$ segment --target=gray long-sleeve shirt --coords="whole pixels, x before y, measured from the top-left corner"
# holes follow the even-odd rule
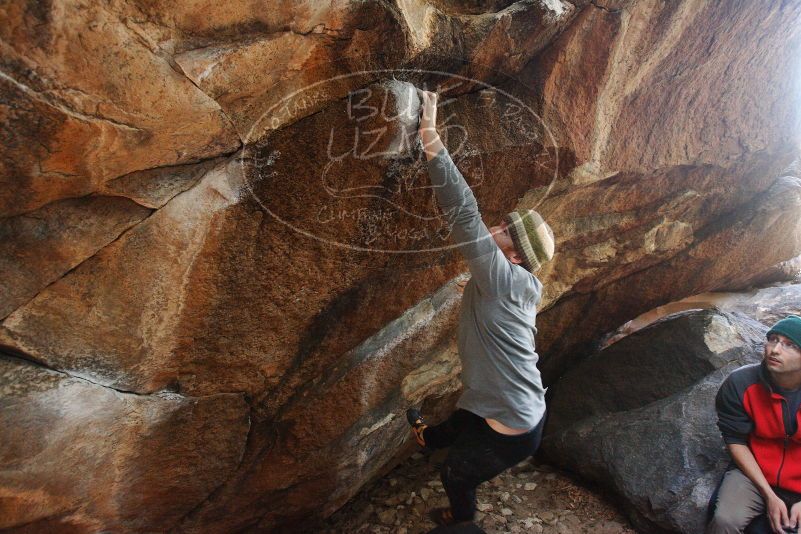
[[[545,413],[544,390],[537,365],[538,357],[534,344],[536,308],[541,299],[542,284],[536,277],[521,266],[510,262],[497,245],[480,215],[475,197],[446,150],[442,149],[427,165],[438,202],[445,213],[452,230],[451,237],[466,259],[472,276],[464,291],[458,327],[458,346],[462,367],[464,391],[456,405],[482,417],[495,419],[509,427],[521,429],[535,427]]]

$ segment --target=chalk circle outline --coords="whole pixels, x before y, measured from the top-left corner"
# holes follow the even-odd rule
[[[239,165],[242,176],[242,182],[261,208],[277,221],[300,234],[318,241],[342,248],[365,252],[371,252],[395,254],[413,254],[428,253],[453,249],[471,242],[469,241],[444,245],[437,247],[406,250],[381,249],[344,243],[331,239],[323,238],[303,229],[297,227],[285,220],[268,208],[255,192],[245,169],[244,161],[253,133],[262,129],[258,128],[272,112],[286,102],[290,101],[298,95],[320,85],[347,78],[373,74],[386,74],[407,73],[440,75],[449,78],[455,78],[465,81],[475,83],[485,88],[499,93],[515,102],[537,119],[552,142],[554,158],[554,175],[542,196],[534,205],[534,210],[548,197],[558,178],[559,168],[559,155],[558,146],[554,137],[544,120],[537,113],[515,96],[485,82],[457,74],[441,71],[399,68],[400,69],[383,69],[356,71],[320,80],[294,91],[266,110],[253,124],[243,139],[243,148],[239,157]],[[306,117],[300,117],[293,122],[301,120]],[[504,76],[520,83],[516,80],[500,73]],[[269,127],[266,131],[275,130]],[[472,242],[476,242],[484,238],[480,238]]]

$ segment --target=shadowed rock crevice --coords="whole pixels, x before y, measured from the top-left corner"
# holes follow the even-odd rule
[[[235,477],[242,467],[246,459],[249,449],[254,430],[253,417],[253,407],[249,406],[247,435],[241,448],[241,454],[235,467],[231,469],[228,477],[220,482],[204,499],[199,502],[183,516],[176,520],[174,524],[166,530],[172,532],[180,532],[181,525],[189,519],[198,510],[214,499],[225,487],[233,477]],[[245,399],[250,405],[250,400],[245,395]]]
[[[456,15],[479,15],[494,14],[499,12],[518,2],[514,0],[471,0],[459,2],[455,2],[451,0],[433,0],[429,3],[436,6],[445,13]]]
[[[153,212],[126,199],[116,198],[85,197],[76,199],[61,200],[27,214],[0,219],[0,284],[0,320],[33,299],[37,293],[64,276],[118,238],[127,230],[146,219]]]
[[[116,178],[105,183],[102,190],[106,194],[116,194],[130,199],[147,208],[156,209],[161,208],[177,195],[195,186],[198,181],[209,171],[229,159],[236,159],[239,150],[210,159],[181,165],[159,167],[136,171]]]
[[[208,172],[196,186],[176,196],[162,208],[151,213],[147,218],[128,229],[99,251],[43,290],[31,301],[7,317],[0,328],[0,336],[5,344],[11,344],[61,370],[84,370],[96,380],[110,386],[146,393],[157,391],[177,382],[175,374],[166,370],[173,364],[167,359],[158,362],[162,369],[153,374],[159,377],[151,385],[142,385],[128,369],[123,368],[103,350],[113,344],[111,337],[121,335],[130,339],[130,352],[111,349],[130,361],[147,348],[135,340],[142,333],[120,330],[119,317],[138,313],[137,309],[108,298],[99,298],[109,317],[117,316],[117,320],[101,320],[98,326],[108,335],[99,337],[95,348],[81,347],[80,332],[89,326],[82,320],[83,309],[79,304],[74,314],[69,314],[62,303],[69,302],[74,291],[88,291],[101,296],[109,288],[98,285],[94,274],[110,263],[114,264],[119,250],[126,250],[147,281],[160,280],[166,275],[179,282],[185,273],[168,273],[168,264],[154,262],[142,247],[142,240],[160,241],[165,223],[170,225],[173,238],[185,244],[181,248],[161,243],[164,254],[159,260],[169,262],[170,257],[185,258],[177,264],[191,270],[191,258],[204,243],[203,226],[210,224],[215,209],[224,209],[227,204],[237,201],[240,188],[235,159],[220,163]],[[55,333],[51,329],[37,340],[16,334],[15,329],[28,320],[40,321],[38,313],[29,315],[29,310],[40,306],[52,307],[53,313],[63,315],[62,332],[73,339],[77,345],[53,350],[44,348]],[[141,312],[154,306],[159,309],[153,331],[171,335],[167,326],[181,308],[181,294],[166,301],[160,297],[159,287],[151,285],[147,291],[129,295]],[[126,277],[108,279],[110,287],[126,288]],[[215,392],[241,390],[234,386],[218,388]],[[207,205],[211,210],[197,209],[197,205]],[[94,361],[91,365],[80,364],[81,361]],[[99,353],[105,357],[91,359]]]
[[[113,126],[137,132],[145,132],[141,129],[134,125],[110,118],[73,109],[62,99],[51,93],[40,92],[26,85],[22,82],[14,78],[11,74],[0,71],[0,78],[12,84],[20,91],[30,98],[57,109],[67,115],[75,118],[87,120],[97,120],[110,123]]]
[[[0,307],[0,319],[4,319],[15,310],[22,308],[35,299],[36,295],[70,274],[107,247],[112,247],[130,231],[142,224],[177,195],[192,188],[206,173],[227,162],[226,158],[216,158],[199,163],[138,171],[113,180],[104,186],[104,191],[86,196],[55,201],[34,211],[11,217],[0,218],[1,249],[5,256],[0,262],[0,269],[5,271],[0,277],[8,281],[7,287],[0,287],[4,294],[5,307]]]
[[[613,8],[607,7],[594,0],[590,0],[589,4],[595,8],[599,9],[611,14],[616,14],[622,12],[624,8]]]
[[[144,394],[110,387],[93,381],[88,378],[65,372],[47,365],[11,347],[4,346],[0,346],[0,359],[13,363],[22,363],[38,367],[51,372],[60,374],[69,378],[84,381],[89,384],[113,390],[119,393],[141,396],[147,396],[153,394]]]
[[[10,362],[35,366],[47,371],[60,374],[66,378],[78,380],[85,382],[94,386],[100,387],[115,391],[122,394],[143,397],[166,395],[172,398],[193,398],[198,399],[203,397],[193,397],[181,394],[181,392],[174,389],[174,385],[169,385],[166,389],[149,393],[143,393],[111,387],[111,386],[93,381],[88,377],[70,373],[50,366],[12,347],[0,345],[0,359],[4,359]],[[241,392],[219,392],[205,397],[211,397],[215,395],[245,395]]]

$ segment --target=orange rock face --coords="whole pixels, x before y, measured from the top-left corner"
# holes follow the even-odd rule
[[[788,167],[798,156],[799,35],[801,8],[791,3],[605,2],[424,2],[193,2],[63,0],[50,3],[8,2],[0,16],[0,106],[3,145],[0,172],[0,528],[191,532],[294,531],[333,511],[409,447],[404,408],[422,403],[427,414],[445,414],[458,388],[459,366],[453,336],[465,266],[452,248],[428,184],[417,136],[417,86],[441,90],[440,130],[491,225],[516,206],[537,207],[557,233],[557,255],[539,275],[546,288],[537,341],[545,378],[552,382],[603,335],[650,308],[693,294],[737,285],[801,254],[801,182]]]
[[[120,392],[5,356],[0,365],[1,388],[0,419],[4,425],[2,487],[0,526],[5,529],[22,525],[36,532],[61,531],[87,532],[102,530],[131,531],[153,530],[156,524],[166,527],[177,522],[227,478],[242,457],[250,423],[247,405],[240,394],[225,394],[196,398],[167,393],[145,396]]]

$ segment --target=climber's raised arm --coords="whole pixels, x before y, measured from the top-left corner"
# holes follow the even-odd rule
[[[496,247],[490,233],[481,218],[475,196],[444,146],[436,130],[436,115],[437,95],[431,92],[419,91],[422,102],[420,125],[420,134],[427,160],[430,179],[438,202],[452,228],[451,236],[454,243],[459,245],[460,250],[468,261],[493,251]]]
[[[504,258],[505,252],[500,247],[481,217],[475,196],[440,139],[436,129],[436,94],[420,90],[422,103],[420,133],[427,159],[428,173],[439,205],[443,211],[451,229],[451,240],[458,248],[466,260],[473,278],[485,296],[509,293],[513,279],[512,264]],[[511,248],[511,237],[502,234],[498,239],[506,241]],[[497,226],[493,230],[500,233],[507,232],[505,226]],[[514,253],[515,263],[520,261]]]

